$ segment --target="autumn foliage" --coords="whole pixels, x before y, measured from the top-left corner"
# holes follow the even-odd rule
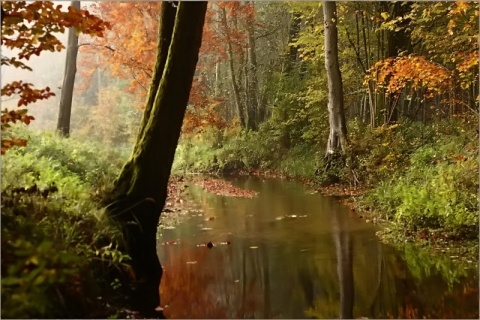
[[[92,74],[95,68],[107,69],[111,75],[129,81],[128,92],[139,96],[141,100],[145,100],[151,79],[153,67],[155,62],[158,24],[158,18],[160,10],[160,3],[153,2],[143,3],[126,2],[122,3],[100,2],[94,9],[107,21],[111,24],[111,29],[102,38],[98,38],[82,47],[82,52],[91,54],[85,56],[81,64],[89,68],[91,72],[85,72],[86,82]],[[245,26],[252,21],[255,12],[252,3],[241,4],[236,2],[219,2],[214,5],[209,4],[202,39],[202,45],[196,73],[190,95],[189,105],[187,109],[183,128],[184,132],[200,131],[204,128],[210,126],[221,128],[225,127],[225,121],[220,114],[220,109],[228,97],[213,93],[211,82],[205,75],[215,68],[215,64],[227,60],[226,44],[229,40],[235,53],[245,53],[247,47]],[[221,24],[219,12],[224,9],[230,22],[227,26]],[[95,55],[100,58],[96,61],[90,59]],[[128,11],[128,19],[124,18]]]
[[[409,27],[412,31],[412,41],[420,47],[414,55],[391,57],[377,62],[368,71],[364,84],[373,83],[377,92],[381,91],[397,98],[401,93],[405,93],[409,96],[415,94],[422,97],[422,102],[438,98],[448,106],[465,105],[457,96],[461,96],[461,90],[467,90],[478,86],[478,26],[478,20],[479,12],[477,3],[456,1],[455,3],[441,2],[426,5],[418,3],[413,4],[411,12],[407,14],[384,24],[384,28],[398,30],[402,21],[409,19]],[[448,101],[444,98],[448,96]]]
[[[62,11],[62,6],[49,1],[36,1],[27,3],[26,1],[9,1],[1,3],[1,19],[2,33],[1,37],[2,45],[11,50],[15,50],[17,56],[11,57],[2,56],[0,65],[29,70],[33,70],[24,62],[34,55],[38,56],[44,51],[62,51],[65,47],[55,34],[65,32],[66,28],[74,27],[77,32],[82,32],[91,36],[101,37],[110,25],[86,10],[78,10],[69,6],[67,11]],[[1,96],[19,96],[18,107],[25,106],[38,100],[47,99],[55,94],[48,88],[36,89],[32,83],[27,83],[20,80],[5,84],[1,90]],[[28,124],[35,119],[27,113],[27,109],[8,110],[4,109],[1,113],[1,129],[3,133],[2,137],[1,154],[5,153],[7,149],[15,145],[22,146],[26,144],[25,140],[9,137],[6,131],[10,123],[21,122]]]
[[[425,89],[425,97],[433,97],[434,94],[439,94],[448,92],[452,87],[452,72],[440,65],[434,63],[421,56],[408,56],[406,57],[398,57],[390,58],[377,62],[372,68],[366,79],[375,81],[377,88],[385,88],[387,93],[395,95],[399,94],[405,87],[409,86],[414,90],[418,90]]]

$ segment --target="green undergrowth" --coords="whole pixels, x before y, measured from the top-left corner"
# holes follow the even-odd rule
[[[211,129],[199,135],[184,136],[177,147],[176,155],[173,167],[173,172],[188,172],[222,174],[229,163],[240,161],[244,166],[241,171],[227,172],[227,174],[250,173],[254,171],[265,172],[273,172],[295,178],[305,178],[316,179],[315,170],[318,157],[320,153],[320,145],[303,141],[297,144],[289,143],[289,147],[285,147],[284,137],[271,128],[268,123],[261,126],[259,131],[240,132],[239,130],[227,130],[223,132]]]
[[[379,146],[360,158],[360,162],[365,164],[361,169],[372,187],[357,203],[361,208],[373,211],[376,216],[394,223],[408,235],[413,234],[417,238],[435,241],[435,237],[457,239],[478,239],[478,136],[474,130],[468,130],[468,126],[458,120],[426,127],[408,126],[396,128],[396,132],[390,131],[386,139],[384,134],[382,140],[392,139],[388,149],[382,150],[383,144],[379,141]]]
[[[38,133],[22,128],[14,128],[16,137],[27,138],[28,146],[21,148],[11,148],[2,158],[2,235],[1,239],[2,249],[1,261],[2,265],[2,318],[103,318],[116,311],[109,308],[113,300],[121,298],[121,281],[129,272],[128,257],[119,249],[123,242],[118,229],[105,219],[99,201],[104,190],[110,186],[126,156],[112,151],[94,143],[60,138],[51,133]]]

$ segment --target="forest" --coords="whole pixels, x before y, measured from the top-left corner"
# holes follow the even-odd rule
[[[307,2],[244,1],[226,2],[115,2],[5,1],[1,3],[2,48],[1,69],[1,181],[2,317],[9,318],[414,318],[478,318],[479,152],[479,2],[337,1]],[[291,292],[282,288],[285,279],[292,281]]]

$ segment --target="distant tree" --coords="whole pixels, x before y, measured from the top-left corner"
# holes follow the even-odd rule
[[[68,137],[70,133],[70,122],[72,103],[76,71],[77,67],[78,41],[78,35],[74,27],[70,27],[68,36],[66,60],[65,65],[63,84],[61,89],[61,93],[59,111],[57,126],[57,130],[59,134],[65,137]],[[77,10],[80,10],[81,1],[71,1],[71,6]]]

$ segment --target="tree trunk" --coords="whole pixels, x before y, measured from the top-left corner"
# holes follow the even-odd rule
[[[347,132],[343,101],[343,90],[341,74],[338,59],[338,40],[336,2],[325,1],[323,4],[325,35],[325,64],[328,82],[328,107],[330,131],[326,151],[326,158],[345,153],[345,149],[347,142]]]
[[[67,48],[64,77],[62,87],[60,100],[59,113],[57,124],[57,130],[63,137],[69,137],[70,131],[70,123],[72,103],[76,71],[76,66],[78,50],[78,35],[74,27],[69,28]],[[79,10],[81,2],[79,1],[71,1],[71,6]]]
[[[157,53],[157,57],[153,72],[152,79],[147,97],[146,105],[144,111],[138,133],[136,143],[133,149],[133,155],[137,152],[152,111],[155,99],[164,70],[172,37],[177,9],[172,3],[167,1],[161,3],[158,34]],[[119,176],[116,181],[129,181],[134,171],[130,168],[133,166],[133,156],[132,156],[126,163]]]
[[[254,35],[254,26],[255,20],[253,14],[247,16],[247,26],[246,26],[248,38],[247,37],[248,43],[248,77],[250,78],[248,82],[248,87],[246,87],[247,93],[248,91],[247,98],[248,122],[250,123],[249,128],[253,130],[257,130],[260,118],[259,119],[260,103],[258,93],[259,89],[257,73],[258,64],[257,66],[256,45]],[[252,2],[250,4],[254,9],[254,3]],[[249,5],[248,0],[245,5]]]
[[[224,7],[222,7],[220,13],[221,11],[221,20],[226,36],[227,53],[231,83],[234,95],[234,98],[237,114],[239,118],[240,124],[242,128],[246,128],[246,123],[244,114],[240,95],[240,91],[238,87],[234,65],[233,56],[233,49],[231,44],[231,40],[229,28],[226,16],[227,16],[226,11]]]
[[[167,186],[194,75],[200,47],[207,2],[181,2],[178,6],[167,58],[164,63],[161,79],[156,85],[165,53],[164,49],[172,31],[168,28],[162,29],[159,39],[159,47],[163,49],[158,51],[156,68],[149,97],[147,103],[152,103],[143,120],[144,127],[140,132],[134,152],[114,184],[114,200],[107,208],[110,217],[121,223],[128,253],[131,257],[135,276],[133,300],[134,306],[145,315],[153,314],[160,301],[159,288],[162,271],[157,255],[156,237],[159,218],[167,196]],[[172,14],[169,4],[164,3],[163,14]]]
[[[151,84],[148,93],[147,100],[138,135],[137,144],[142,136],[145,128],[150,117],[151,112],[164,70],[165,65],[167,58],[169,47],[171,43],[175,21],[176,11],[177,9],[172,2],[162,2],[161,4],[158,34],[157,55],[157,59],[155,64]]]

